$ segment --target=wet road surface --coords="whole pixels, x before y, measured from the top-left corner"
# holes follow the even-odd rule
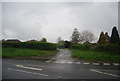
[[[91,64],[88,62],[81,61],[71,58],[71,52],[69,50],[65,49],[61,49],[57,54],[50,59],[44,62],[39,61],[27,60],[23,60],[7,59],[3,59],[3,63],[2,78],[5,79],[59,79],[61,77],[63,79],[118,79],[120,78],[119,73],[119,65],[105,65]]]

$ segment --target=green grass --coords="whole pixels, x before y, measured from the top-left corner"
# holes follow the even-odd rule
[[[100,61],[110,61],[119,62],[120,60],[120,55],[116,54],[113,54],[102,52],[90,51],[92,50],[86,51],[82,50],[70,49],[72,52],[72,56],[74,57],[78,57],[76,58],[87,60]]]
[[[57,52],[57,50],[52,50],[50,51],[46,50],[48,51],[44,50],[41,50],[29,49],[13,48],[2,48],[2,56],[4,57],[8,57],[21,56],[40,56],[49,55],[53,54]]]

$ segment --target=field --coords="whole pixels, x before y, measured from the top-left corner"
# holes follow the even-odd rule
[[[2,56],[5,57],[11,57],[20,56],[18,57],[27,56],[42,56],[54,54],[58,51],[56,50],[49,50],[51,51],[47,50],[43,50],[31,49],[15,48],[2,48]]]
[[[75,57],[81,59],[88,60],[101,61],[109,61],[120,62],[120,55],[116,54],[112,54],[104,52],[101,52],[89,50],[82,50],[74,49],[70,49],[72,52],[72,57]]]

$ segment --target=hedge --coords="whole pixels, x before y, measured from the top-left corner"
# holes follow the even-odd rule
[[[94,46],[89,44],[79,44],[77,45],[72,45],[71,48],[81,50],[90,50],[104,52],[108,52],[114,54],[120,54],[120,46],[119,45],[109,44],[98,44]]]
[[[77,45],[71,45],[71,48],[75,49],[84,50],[88,50],[92,47],[91,46],[90,44],[79,44]]]
[[[97,45],[94,49],[94,50],[99,51],[108,52],[120,54],[120,46],[119,45],[109,44],[105,44],[101,45]]]
[[[20,48],[27,48],[34,49],[47,50],[56,50],[57,47],[56,44],[50,43],[39,43],[25,42],[3,42],[2,45],[3,49],[5,47]]]

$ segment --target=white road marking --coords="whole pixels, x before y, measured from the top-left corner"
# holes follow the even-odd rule
[[[55,58],[50,59],[53,60],[55,60]]]
[[[119,66],[120,64],[118,63],[113,63],[114,66]]]
[[[80,62],[75,62],[75,64],[80,64]]]
[[[91,71],[96,72],[102,74],[108,75],[116,77],[120,77],[120,76],[108,73],[99,71],[92,69],[88,69]]]
[[[85,64],[90,64],[88,62],[86,63],[82,63]]]
[[[68,64],[72,64],[74,62],[67,62]]]
[[[62,61],[55,61],[55,63],[60,63]]]
[[[58,55],[60,56],[64,55],[62,54]]]
[[[26,71],[14,69],[8,68],[10,70],[21,72],[32,74],[44,76],[48,76],[49,75],[37,73]]]
[[[51,63],[51,60],[47,60],[49,61],[44,61],[47,63]]]
[[[98,63],[93,63],[93,65],[101,65]]]
[[[38,70],[42,70],[42,69],[29,67],[26,67],[22,65],[16,65],[16,67],[24,68],[27,69]]]
[[[54,63],[59,63],[61,61],[57,61]]]
[[[62,63],[66,63],[64,62],[59,62]]]
[[[109,66],[111,64],[107,63],[103,63],[103,65]]]

